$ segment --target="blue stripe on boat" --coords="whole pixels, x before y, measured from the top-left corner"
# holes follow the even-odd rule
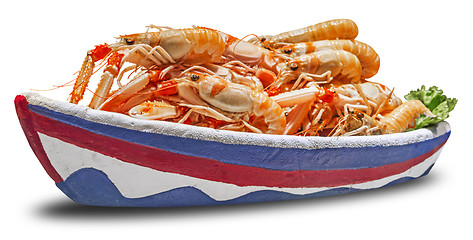
[[[83,168],[70,175],[65,181],[57,183],[57,187],[65,193],[70,198],[79,204],[101,206],[141,207],[173,207],[211,205],[239,204],[246,203],[302,199],[327,196],[362,191],[359,189],[343,187],[331,189],[309,194],[299,195],[283,192],[267,190],[256,191],[234,199],[223,201],[218,201],[213,199],[198,189],[191,187],[183,187],[152,195],[140,198],[127,198],[122,195],[104,172],[91,168]],[[389,186],[407,181],[416,178],[410,177],[402,177],[383,186]],[[424,173],[420,177],[424,176],[430,169],[430,168]]]
[[[224,163],[278,170],[290,171],[301,170],[320,170],[353,169],[376,167],[408,160],[428,152],[448,139],[450,132],[435,138],[420,142],[408,145],[383,147],[374,146],[374,147],[319,149],[276,148],[263,146],[249,145],[227,144],[219,142],[194,139],[143,132],[89,121],[78,117],[57,112],[41,106],[29,104],[27,108],[36,113],[70,125],[84,129],[94,133],[126,141],[157,148],[180,154],[206,158],[220,161]]]

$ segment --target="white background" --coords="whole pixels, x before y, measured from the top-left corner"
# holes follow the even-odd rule
[[[2,1],[0,7],[1,26],[0,31],[1,150],[0,171],[0,239],[151,239],[302,239],[312,238],[327,239],[473,239],[473,133],[472,129],[473,113],[473,1],[332,1],[233,1],[229,2],[135,1],[82,1],[71,2],[19,1]],[[73,73],[79,69],[87,50],[100,43],[113,41],[117,35],[144,31],[147,24],[166,25],[178,28],[200,25],[218,29],[239,37],[249,34],[274,34],[337,18],[348,18],[354,20],[359,28],[358,40],[370,44],[382,58],[380,72],[372,79],[394,88],[399,97],[424,84],[428,86],[437,85],[449,96],[458,98],[459,102],[449,121],[453,132],[431,173],[424,178],[387,188],[345,195],[296,201],[229,206],[209,207],[140,209],[87,207],[75,204],[60,191],[46,174],[30,149],[16,117],[13,102],[15,95],[30,89],[47,89],[74,79]],[[70,88],[40,93],[63,101],[67,98]]]

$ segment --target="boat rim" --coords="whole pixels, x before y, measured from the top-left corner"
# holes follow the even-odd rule
[[[425,141],[445,134],[450,132],[450,125],[445,121],[431,127],[407,132],[372,136],[344,136],[332,137],[310,136],[278,135],[253,133],[249,132],[240,132],[203,127],[156,120],[146,120],[133,118],[123,114],[92,109],[86,106],[66,102],[52,99],[42,96],[37,93],[27,92],[20,94],[26,98],[28,104],[37,105],[56,112],[80,118],[84,120],[93,122],[142,132],[160,134],[170,136],[217,142],[228,144],[253,145],[280,148],[316,149],[329,148],[397,146],[415,143]]]

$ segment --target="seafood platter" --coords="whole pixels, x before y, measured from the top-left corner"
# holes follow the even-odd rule
[[[425,176],[431,170],[450,134],[450,125],[445,121],[458,99],[448,98],[436,87],[422,87],[407,94],[404,101],[395,95],[394,88],[372,80],[379,70],[380,58],[371,46],[357,40],[358,27],[352,20],[337,19],[274,35],[254,35],[248,39],[240,39],[222,31],[204,27],[181,29],[151,25],[142,33],[121,35],[114,44],[101,44],[89,51],[74,81],[63,85],[72,89],[67,101],[53,100],[35,93],[22,93],[15,98],[15,105],[21,126],[33,151],[43,167],[61,191],[78,204],[97,206],[158,207],[235,204],[309,198],[354,192],[388,186]],[[89,105],[80,105],[85,95],[91,95]],[[94,81],[97,86],[95,90],[89,88]]]

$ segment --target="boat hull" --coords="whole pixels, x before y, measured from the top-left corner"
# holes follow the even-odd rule
[[[59,188],[70,198],[83,205],[156,207],[235,204],[308,198],[346,193],[383,187],[421,177],[428,173],[437,159],[450,134],[449,123],[443,122],[432,128],[418,130],[406,133],[364,137],[338,137],[334,138],[314,137],[282,136],[224,131],[159,121],[138,120],[119,114],[93,110],[87,107],[51,100],[35,94],[25,94],[16,96],[15,103],[20,122],[30,145],[43,167]]]

